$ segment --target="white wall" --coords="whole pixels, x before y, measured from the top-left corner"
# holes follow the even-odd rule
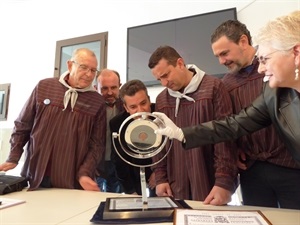
[[[0,58],[0,83],[11,83],[11,91],[8,117],[8,121],[0,122],[0,128],[12,128],[14,121],[33,88],[40,79],[53,76],[56,41],[80,36],[109,31],[108,48],[108,68],[114,69],[120,72],[123,84],[126,80],[126,43],[127,27],[150,23],[219,10],[236,7],[238,12],[238,19],[247,25],[252,35],[268,20],[300,8],[300,0],[284,0],[280,1],[270,0],[155,0],[86,0],[82,1],[78,0],[42,1],[38,0],[0,0],[0,18],[1,24],[0,47],[1,51]],[[153,102],[161,88],[150,89]]]

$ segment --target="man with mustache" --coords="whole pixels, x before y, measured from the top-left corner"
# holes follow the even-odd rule
[[[282,141],[276,132],[273,125],[251,134],[242,137],[237,140],[237,144],[239,151],[239,158],[238,165],[240,169],[240,182],[243,201],[244,205],[252,205],[268,207],[277,207],[282,204],[289,208],[297,204],[293,199],[293,190],[297,185],[300,190],[300,183],[296,185],[290,178],[279,176],[277,175],[289,170],[293,173],[299,173],[300,166],[293,160],[291,155],[287,150]],[[234,113],[238,113],[244,108],[250,105],[262,91],[264,74],[260,74],[258,71],[259,62],[256,56],[256,49],[252,45],[252,39],[249,31],[245,25],[238,21],[233,20],[229,20],[219,25],[211,36],[211,41],[213,53],[218,59],[221,64],[227,67],[229,72],[223,77],[223,81],[230,95],[232,101]],[[285,188],[281,187],[284,182]]]
[[[116,115],[124,110],[121,100],[119,98],[119,89],[121,85],[119,73],[117,71],[108,69],[102,69],[97,77],[97,88],[98,92],[102,95],[105,101],[106,105],[106,147],[105,154],[102,158],[102,160],[99,164],[97,170],[97,182],[101,190],[105,192],[110,192],[121,193],[122,191],[121,185],[116,175],[116,171],[114,162],[111,158],[112,149],[111,140],[111,133],[110,129],[109,124],[110,119]]]

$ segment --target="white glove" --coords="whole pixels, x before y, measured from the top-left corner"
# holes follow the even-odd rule
[[[184,135],[181,129],[182,128],[177,127],[164,113],[156,112],[151,113],[156,116],[164,122],[166,127],[164,128],[160,128],[154,131],[156,135],[157,134],[164,135],[171,139],[175,138],[176,139],[182,142],[184,138]]]

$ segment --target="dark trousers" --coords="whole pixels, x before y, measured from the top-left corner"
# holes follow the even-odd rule
[[[118,178],[117,178],[115,166],[113,162],[111,161],[105,161],[104,166],[104,172],[103,170],[104,176],[101,176],[101,171],[100,173],[100,177],[97,177],[96,180],[98,185],[102,192],[106,192],[121,193],[122,191],[121,183],[120,182]]]
[[[240,173],[240,177],[241,191],[244,205],[260,206],[267,207],[285,208],[294,209],[300,209],[300,169],[292,169],[275,165],[267,162],[256,161],[249,169]]]
[[[53,186],[52,185],[51,180],[49,176],[45,176],[42,181],[40,185],[41,188],[52,188]]]

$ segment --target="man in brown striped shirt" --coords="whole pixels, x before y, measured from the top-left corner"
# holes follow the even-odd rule
[[[208,145],[192,149],[188,151],[184,150],[180,141],[173,140],[172,148],[166,158],[153,167],[157,183],[156,190],[157,196],[173,196],[178,199],[188,199],[204,201],[205,204],[222,205],[230,202],[232,193],[235,191],[235,181],[237,174],[237,168],[235,164],[234,152],[235,150],[231,144],[227,142],[214,145]],[[206,74],[194,65],[186,65],[183,59],[175,49],[169,46],[161,46],[151,55],[148,65],[151,70],[153,75],[166,87],[157,97],[156,102],[156,111],[163,112],[169,116],[179,127],[191,126],[214,119],[222,118],[232,113],[230,98],[221,80],[215,77]]]
[[[106,111],[106,144],[105,153],[98,165],[97,168],[96,180],[102,192],[106,192],[121,193],[122,191],[121,184],[117,176],[116,167],[115,163],[112,159],[112,146],[111,137],[112,139],[109,123],[112,118],[124,110],[123,104],[119,97],[119,91],[121,84],[120,76],[118,72],[114,70],[106,69],[102,69],[97,77],[97,88],[98,92],[102,95],[105,101],[106,105],[105,109]]]
[[[299,177],[300,173],[300,166],[294,161],[272,125],[256,132],[240,138],[237,143],[240,154],[240,160],[238,163],[240,170],[240,178],[241,190],[244,204],[269,207],[297,208],[299,205],[294,195],[299,195],[300,181],[294,177]],[[212,48],[213,52],[218,58],[220,63],[228,68],[229,73],[224,76],[223,81],[230,95],[233,105],[233,109],[234,113],[238,113],[244,108],[251,104],[262,91],[264,74],[259,74],[258,71],[259,62],[255,55],[257,50],[252,46],[252,42],[250,33],[246,26],[238,21],[228,20],[220,25],[214,32],[211,37]]]
[[[15,122],[15,126],[10,140],[11,148],[9,156],[6,162],[0,165],[0,171],[6,171],[15,168],[23,152],[23,147],[27,144],[25,160],[21,175],[28,177],[30,186],[29,190],[34,190],[40,187],[50,187],[99,191],[99,187],[95,181],[95,172],[97,164],[105,150],[105,142],[106,116],[104,99],[95,90],[92,85],[93,80],[98,72],[96,55],[91,50],[84,48],[74,50],[71,60],[67,61],[68,70],[58,78],[47,78],[40,81],[34,89]]]

